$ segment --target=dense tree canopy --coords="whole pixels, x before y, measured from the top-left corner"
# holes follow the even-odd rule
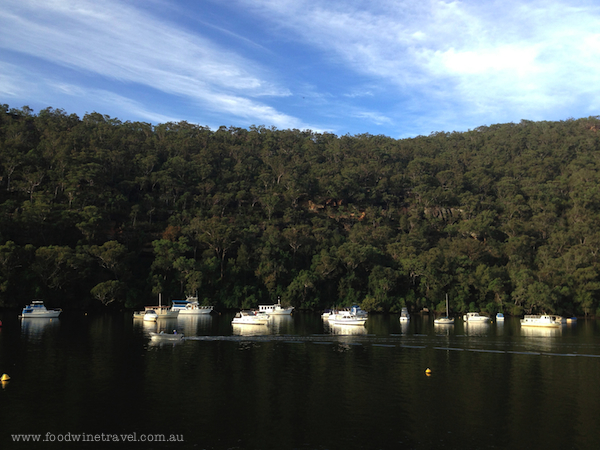
[[[494,125],[460,133],[440,133],[401,140],[366,134],[354,136],[260,127],[211,129],[186,122],[159,124],[125,122],[93,112],[81,118],[50,107],[36,114],[28,108],[14,109],[2,104],[0,122],[0,306],[15,307],[37,297],[67,308],[132,307],[150,303],[160,292],[167,300],[197,292],[202,301],[223,308],[253,307],[281,296],[283,303],[310,309],[357,303],[372,311],[397,311],[401,308],[444,310],[446,292],[453,311],[479,310],[515,314],[544,311],[562,314],[600,314],[600,118]]]

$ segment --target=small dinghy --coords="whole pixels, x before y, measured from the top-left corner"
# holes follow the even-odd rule
[[[154,332],[150,332],[150,335],[152,340],[161,341],[179,341],[183,340],[184,336],[183,334],[179,334],[174,330],[173,334],[168,333],[164,333],[164,331],[162,331],[158,333]]]

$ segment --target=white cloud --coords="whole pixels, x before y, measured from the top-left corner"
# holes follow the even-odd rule
[[[339,61],[356,72],[380,79],[381,83],[394,86],[397,94],[415,90],[420,94],[411,97],[420,102],[425,99],[451,102],[450,107],[460,110],[466,103],[479,112],[490,111],[491,119],[519,115],[543,116],[548,108],[574,104],[589,90],[590,82],[598,85],[600,41],[600,9],[588,1],[494,1],[490,2],[419,0],[369,2],[368,6],[362,2],[307,0],[238,0],[264,18],[275,19],[281,28],[293,30],[297,38],[321,49],[334,51]]]
[[[0,25],[5,36],[15,36],[14,39],[0,41],[0,46],[79,70],[129,83],[142,84],[163,92],[195,100],[207,108],[243,117],[256,114],[255,119],[284,126],[289,123],[299,124],[299,120],[276,111],[272,108],[250,99],[255,96],[290,96],[289,90],[280,87],[263,75],[267,72],[252,61],[231,52],[198,35],[191,35],[126,4],[109,0],[82,1],[78,0],[47,1],[23,0],[6,0],[0,14]]]

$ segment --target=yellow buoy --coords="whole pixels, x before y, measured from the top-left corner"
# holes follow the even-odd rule
[[[6,381],[10,380],[10,376],[5,373],[5,374],[2,375],[1,380],[2,381]]]
[[[425,372],[427,374],[431,374],[432,372],[430,368],[427,368]]]

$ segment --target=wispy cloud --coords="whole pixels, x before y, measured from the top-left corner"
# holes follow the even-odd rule
[[[339,60],[356,72],[378,78],[400,93],[417,89],[419,96],[410,96],[420,102],[453,98],[450,106],[456,109],[471,108],[471,114],[489,111],[491,119],[511,117],[520,114],[542,118],[549,110],[584,100],[580,97],[588,91],[590,82],[597,82],[600,62],[599,51],[600,10],[592,2],[584,1],[463,1],[414,0],[369,2],[368,10],[363,2],[304,0],[237,0],[263,17],[277,20],[279,27],[293,31],[293,36],[316,47],[333,51]]]
[[[242,117],[249,117],[279,126],[299,125],[303,122],[252,99],[263,96],[288,96],[289,91],[273,82],[266,76],[266,70],[250,60],[219,46],[197,34],[192,35],[169,25],[127,4],[106,0],[83,1],[79,0],[46,1],[24,0],[6,0],[0,14],[0,22],[4,34],[19,36],[8,43],[2,40],[11,49],[75,69],[125,82],[145,85],[157,90],[194,100],[208,109]]]

